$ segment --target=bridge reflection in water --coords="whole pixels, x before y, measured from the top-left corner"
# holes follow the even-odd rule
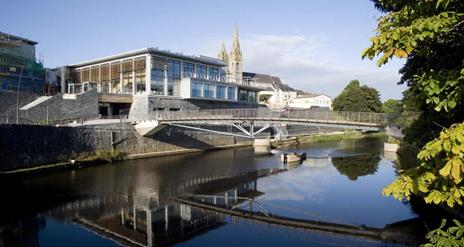
[[[281,227],[299,228],[306,230],[351,237],[390,242],[398,242],[406,244],[414,243],[414,237],[402,234],[400,230],[409,224],[415,224],[414,219],[388,225],[383,229],[345,224],[318,219],[297,219],[275,215],[266,209],[266,205],[258,203],[256,199],[265,194],[259,190],[257,180],[262,177],[270,176],[296,168],[298,164],[288,166],[282,166],[278,168],[242,172],[229,176],[217,176],[192,179],[177,186],[166,193],[133,193],[129,190],[125,195],[93,198],[78,200],[60,206],[50,210],[42,215],[64,220],[70,220],[104,237],[129,246],[149,246],[168,245],[184,241],[230,223],[227,218],[232,216],[232,222],[251,220],[256,223],[277,225]],[[310,165],[323,163],[319,158],[305,165]]]

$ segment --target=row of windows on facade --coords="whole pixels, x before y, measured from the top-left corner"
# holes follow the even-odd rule
[[[107,82],[120,79],[122,73],[122,77],[130,77],[133,72],[145,71],[146,65],[145,57],[133,59],[118,62],[92,66],[80,69],[76,69],[72,71],[72,81],[76,83],[80,83],[89,81],[94,82]],[[204,64],[198,64],[169,59],[165,59],[157,57],[152,57],[151,67],[152,73],[158,73],[165,74],[169,77],[175,78],[192,77],[214,80],[220,80],[225,77],[225,72],[217,67],[202,65]]]
[[[236,100],[236,94],[237,88],[223,85],[217,85],[198,82],[192,82],[191,85],[191,97],[194,98],[214,98],[219,99]]]

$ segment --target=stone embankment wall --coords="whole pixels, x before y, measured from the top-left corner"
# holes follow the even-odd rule
[[[98,111],[98,95],[95,89],[91,91],[77,95],[76,99],[64,99],[62,94],[55,95],[50,99],[35,106],[27,110],[20,110],[19,115],[20,123],[28,124],[35,123],[45,123],[47,119],[50,121],[75,118],[77,119],[82,117],[87,118],[96,118],[99,116]],[[6,123],[6,119],[8,118],[10,122],[16,122],[16,108],[0,114],[0,123]]]
[[[32,167],[44,164],[48,164],[67,160],[75,154],[93,152],[97,150],[104,151],[116,150],[128,157],[136,157],[179,152],[187,152],[195,150],[205,150],[228,146],[233,146],[237,144],[253,144],[250,140],[231,136],[219,135],[196,131],[190,131],[169,126],[150,137],[143,137],[138,134],[131,125],[119,125],[101,127],[64,127],[21,125],[0,125],[0,171],[4,171]]]

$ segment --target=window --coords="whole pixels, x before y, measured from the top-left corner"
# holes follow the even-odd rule
[[[196,67],[196,71],[197,77],[204,79],[206,79],[207,75],[207,67],[203,65],[197,65]]]
[[[85,92],[89,91],[89,84],[88,83],[84,83],[83,86],[83,92]]]
[[[204,87],[204,92],[203,97],[208,98],[214,98],[214,85],[210,84],[205,84]]]
[[[211,80],[218,80],[219,72],[218,68],[213,67],[209,67],[208,70],[208,79]]]
[[[228,87],[227,90],[227,99],[232,100],[236,100],[236,88],[234,87]]]
[[[239,90],[239,101],[248,101],[248,92],[243,90]]]
[[[165,71],[166,63],[165,59],[154,57],[152,58],[151,77],[151,93],[158,95],[164,95],[164,85]]]
[[[146,77],[145,73],[146,69],[146,58],[144,57],[139,57],[141,58],[137,58],[134,60],[135,80],[135,89],[136,93],[142,93],[146,91],[146,86],[145,81],[146,81],[145,77]]]
[[[184,79],[186,77],[193,77],[195,71],[194,69],[194,65],[193,63],[189,63],[185,62],[181,65],[183,65],[183,75]]]
[[[133,61],[129,59],[128,60],[124,60],[122,63],[123,81],[124,94],[125,93],[133,93],[133,85],[134,79],[132,74],[133,70]]]
[[[135,75],[136,91],[137,93],[141,93],[146,91],[145,78],[145,69],[139,69],[141,70],[136,70]]]
[[[256,92],[248,92],[248,101],[251,102],[256,102]]]
[[[180,88],[181,70],[180,61],[172,60],[168,60],[167,64],[168,70],[167,84],[168,88],[168,95],[173,96],[179,96],[180,94]]]
[[[223,86],[218,85],[216,88],[216,98],[221,99],[225,99],[226,97],[226,88],[227,87]]]
[[[128,71],[123,73],[123,77],[124,93],[132,93],[133,89],[132,91],[133,84],[132,71]]]
[[[120,72],[121,66],[120,62],[116,62],[111,64],[111,81],[112,85],[111,92],[114,93],[121,93],[120,80]]]
[[[70,94],[74,94],[75,93],[74,89],[75,91],[74,84],[69,84],[68,87],[68,93]]]
[[[192,86],[191,89],[191,97],[202,97],[202,83],[194,82],[190,85]]]

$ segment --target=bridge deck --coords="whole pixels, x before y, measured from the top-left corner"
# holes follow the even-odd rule
[[[415,236],[409,234],[400,230],[402,229],[390,229],[389,227],[379,228],[364,226],[358,226],[320,221],[296,219],[292,218],[275,215],[266,215],[241,209],[230,209],[215,205],[194,201],[188,198],[174,198],[173,200],[179,203],[188,205],[210,211],[212,211],[247,219],[255,220],[261,222],[274,225],[319,231],[331,233],[335,234],[348,235],[355,237],[379,241],[383,242],[383,241],[399,243],[403,243],[408,245],[412,244],[416,244]],[[403,222],[399,222],[399,224],[403,224]]]
[[[386,126],[387,120],[386,115],[382,113],[354,112],[323,111],[307,110],[285,111],[272,111],[268,109],[216,109],[212,110],[194,110],[167,112],[156,112],[140,116],[132,116],[130,120],[135,121],[156,121],[153,125],[153,130],[161,125],[190,124],[230,125],[232,124],[244,126],[260,126],[280,124],[299,125],[313,125],[342,128],[346,128],[368,130],[379,130]],[[143,123],[144,133],[151,133],[149,126]]]

